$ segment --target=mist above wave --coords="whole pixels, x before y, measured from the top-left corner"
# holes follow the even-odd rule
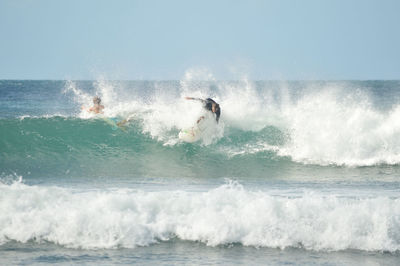
[[[144,134],[148,134],[167,145],[175,145],[178,141],[175,130],[193,126],[202,112],[201,105],[184,99],[185,95],[202,98],[213,97],[222,107],[221,121],[214,131],[203,140],[202,144],[208,145],[219,141],[224,137],[229,137],[230,132],[237,129],[249,132],[260,132],[268,127],[276,127],[281,133],[285,143],[273,144],[267,139],[263,140],[258,137],[257,142],[245,143],[242,149],[236,147],[231,150],[230,154],[254,153],[258,150],[268,150],[277,151],[279,155],[291,157],[294,161],[308,164],[361,166],[380,164],[400,164],[400,123],[397,118],[400,114],[400,105],[392,100],[398,98],[395,83],[381,95],[376,84],[351,82],[258,82],[245,79],[237,81],[218,81],[209,73],[188,72],[181,81],[171,82],[153,82],[145,88],[136,87],[129,89],[123,85],[102,80],[94,84],[96,93],[102,97],[106,106],[105,116],[121,116],[133,120],[141,121]],[[72,91],[77,102],[90,105],[90,97],[72,82],[67,86],[67,91]],[[82,111],[78,116],[84,118],[93,117]]]

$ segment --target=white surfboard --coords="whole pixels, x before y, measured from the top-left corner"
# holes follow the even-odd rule
[[[178,136],[180,140],[184,141],[185,142],[191,143],[195,142],[199,140],[201,136],[200,131],[198,128],[199,127],[190,127],[192,128],[183,129],[180,131]]]

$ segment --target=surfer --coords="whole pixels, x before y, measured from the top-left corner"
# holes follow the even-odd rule
[[[93,106],[86,110],[89,112],[91,112],[97,114],[102,114],[103,112],[104,107],[105,106],[101,105],[101,98],[97,96],[96,95],[93,99]],[[83,107],[82,105],[82,109],[85,109],[84,105]]]
[[[210,98],[204,99],[189,97],[185,97],[185,99],[190,100],[196,100],[202,102],[203,106],[203,108],[212,113],[215,114],[216,121],[218,124],[221,111],[219,104],[214,101],[214,100]],[[198,123],[203,119],[206,117],[202,116],[197,120],[197,124]]]

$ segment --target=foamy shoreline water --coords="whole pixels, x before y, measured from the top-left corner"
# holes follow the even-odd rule
[[[75,192],[64,188],[36,186],[29,186],[19,183],[1,185],[0,209],[3,214],[0,220],[0,242],[4,244],[12,240],[24,243],[31,241],[40,243],[44,241],[72,248],[90,249],[145,246],[175,238],[182,240],[199,241],[211,246],[239,243],[245,246],[279,248],[297,247],[317,251],[336,251],[350,249],[369,251],[395,252],[400,250],[398,235],[400,231],[400,198],[381,196],[370,197],[351,195],[336,196],[333,192],[327,195],[314,190],[297,194],[273,196],[266,192],[247,190],[235,181],[205,192],[173,191],[148,191],[125,189],[118,189],[113,191],[101,190]]]

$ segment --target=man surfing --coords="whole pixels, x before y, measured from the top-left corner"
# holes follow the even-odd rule
[[[203,108],[215,115],[216,122],[217,122],[218,124],[221,111],[219,104],[217,103],[212,99],[211,98],[203,99],[191,97],[185,97],[186,100],[194,100],[202,102],[203,106]],[[205,118],[206,117],[202,116],[197,120],[197,124],[199,124],[201,120]]]

